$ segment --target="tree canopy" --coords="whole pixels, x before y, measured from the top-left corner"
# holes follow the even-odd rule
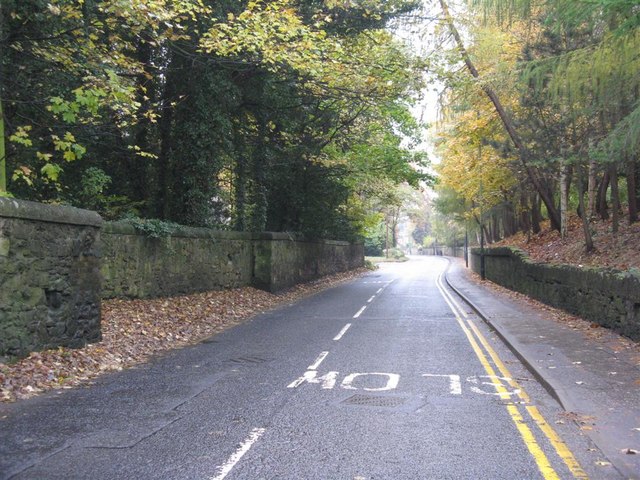
[[[449,15],[447,2],[439,1],[443,11],[440,40],[452,50],[440,65],[440,78],[445,86],[442,102],[446,114],[440,128],[441,186],[459,196],[463,204],[474,206],[483,201],[488,215],[486,221],[491,239],[497,239],[520,229],[526,232],[537,232],[545,215],[564,235],[568,208],[576,208],[583,218],[586,249],[594,248],[588,224],[597,216],[604,218],[613,215],[615,233],[624,202],[627,206],[628,222],[637,222],[640,197],[640,131],[640,14],[636,3],[623,0],[555,0],[540,2],[533,0],[471,0]],[[472,186],[483,180],[483,195]],[[479,173],[476,163],[482,166],[483,174]]]
[[[376,214],[370,208],[381,193],[374,183],[415,184],[424,176],[415,168],[427,160],[406,147],[402,140],[419,133],[408,111],[413,97],[422,87],[422,61],[388,31],[387,22],[416,8],[415,1],[255,0],[248,1],[168,0],[7,0],[0,7],[0,140],[0,191],[22,198],[96,209],[106,218],[137,216],[219,228],[301,231],[313,236],[356,238]]]

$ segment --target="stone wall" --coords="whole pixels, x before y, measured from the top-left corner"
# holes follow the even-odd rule
[[[104,226],[102,234],[102,246],[103,298],[123,297],[134,298],[144,298],[176,295],[210,290],[248,286],[252,286],[273,292],[326,275],[356,268],[364,264],[363,246],[346,242],[328,241],[309,242],[286,233],[267,233],[255,234],[183,227],[167,238],[151,238],[135,230],[132,225],[120,223],[109,223]]]
[[[420,255],[441,256],[447,256],[460,258],[464,258],[464,247],[459,247],[439,246],[435,247],[422,247],[420,251]]]
[[[152,238],[128,223],[103,223],[98,213],[78,209],[0,198],[0,356],[23,356],[32,351],[61,346],[78,347],[100,339],[100,298],[140,298],[161,297],[251,285],[273,292],[322,276],[359,267],[364,264],[363,246],[333,241],[310,242],[284,234],[271,233],[255,234],[180,227],[167,237]]]
[[[267,233],[258,235],[254,242],[255,264],[252,286],[274,292],[326,275],[358,268],[364,266],[364,248],[362,244],[351,244],[347,242],[333,241],[326,240],[313,242],[304,240],[285,233]]]
[[[67,207],[60,207],[4,198],[0,198],[0,355],[22,356],[31,351],[59,346],[77,347],[100,339],[100,283],[99,262],[97,247],[102,219],[94,212]]]
[[[621,272],[617,270],[537,263],[533,262],[521,250],[506,248],[485,248],[485,268],[486,278],[500,285],[527,295],[543,302],[604,326],[635,340],[640,340],[640,272],[632,271]],[[471,266],[474,271],[480,272],[480,249],[472,249]]]
[[[201,228],[182,227],[170,236],[161,238],[152,238],[138,231],[129,223],[105,223],[101,236],[102,252],[103,298],[144,298],[170,296],[212,290],[245,286],[251,284],[253,259],[251,233],[217,231]]]

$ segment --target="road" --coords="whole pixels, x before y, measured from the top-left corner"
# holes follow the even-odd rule
[[[354,281],[265,314],[198,345],[170,353],[144,366],[104,377],[91,387],[54,393],[0,408],[0,477],[16,479],[124,478],[203,479],[512,479],[605,478],[595,465],[601,453],[495,335],[446,288],[443,276],[448,261],[437,257],[426,257],[402,264],[389,264]]]

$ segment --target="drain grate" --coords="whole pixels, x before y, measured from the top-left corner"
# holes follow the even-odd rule
[[[227,362],[233,363],[236,364],[259,364],[267,362],[268,360],[266,359],[254,356],[241,356],[243,357],[238,357],[227,360]]]
[[[406,399],[401,397],[368,395],[360,394],[356,394],[340,402],[347,405],[369,406],[382,407],[396,407],[405,403]]]

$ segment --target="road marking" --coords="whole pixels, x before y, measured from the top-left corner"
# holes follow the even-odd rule
[[[376,294],[380,294],[383,290],[385,288],[380,287],[382,288],[379,288],[376,292]]]
[[[367,387],[363,387],[363,390],[368,391],[384,391],[393,390],[397,388],[400,378],[399,374],[389,373],[382,373],[374,372],[372,373],[354,373],[350,374],[343,379],[341,386],[343,389],[356,390],[359,388],[352,386],[354,380],[359,377],[368,376],[387,376],[387,381],[385,386],[372,388]]]
[[[351,323],[347,323],[342,329],[333,339],[335,341],[339,341],[344,335],[351,326],[352,325]]]
[[[324,360],[327,356],[329,353],[328,351],[324,351],[320,353],[320,354],[316,359],[308,368],[308,370],[316,370]]]
[[[335,386],[339,372],[335,371],[328,372],[328,373],[320,377],[317,377],[318,372],[314,370],[311,370],[306,372],[300,377],[287,386],[287,388],[296,388],[306,382],[312,384],[321,383],[321,387],[324,389],[333,389]]]
[[[519,390],[519,397],[526,403],[530,403],[530,398],[528,395],[515,379],[514,380],[508,369],[495,351],[489,344],[485,337],[481,333],[475,324],[471,320],[467,320],[467,323],[476,335],[498,369],[504,376],[504,379],[507,380],[511,387],[515,390]]]
[[[366,306],[363,306],[353,317],[354,319],[359,317],[364,311],[366,308]]]
[[[223,480],[230,472],[240,460],[249,450],[256,441],[265,433],[266,429],[262,428],[255,428],[245,440],[231,456],[222,466],[218,467],[218,471],[216,476],[211,478],[211,480]]]
[[[507,410],[511,418],[518,430],[526,446],[533,457],[541,473],[546,480],[554,480],[559,478],[553,468],[551,467],[548,459],[537,443],[535,438],[524,422],[517,408],[512,405],[507,405]],[[508,400],[508,394],[472,333],[470,329],[466,326],[458,312],[454,306],[455,300],[449,296],[442,285],[441,280],[443,273],[437,279],[436,284],[443,297],[455,316],[456,320],[463,331],[476,355],[485,370],[491,379],[498,394],[505,394]]]
[[[474,323],[468,317],[465,324],[458,313],[466,317],[466,313],[455,298],[443,287],[442,278],[445,272],[442,272],[436,282],[437,287],[454,314],[458,323],[467,337],[481,363],[490,377],[496,375],[487,358],[474,338],[478,339],[487,352],[507,383],[514,389],[518,391],[518,396],[526,403],[530,403],[530,397],[513,378],[508,369]],[[547,422],[535,406],[526,406],[525,409],[544,434],[570,471],[574,478],[581,479],[589,479],[579,464],[567,446]],[[551,479],[558,478],[557,473],[550,465],[546,456],[537,444],[534,436],[524,422],[517,407],[512,404],[506,407],[545,479]],[[493,378],[497,393],[506,394],[506,390],[500,381],[500,377]],[[527,443],[531,440],[535,445]]]
[[[582,469],[573,455],[567,446],[553,429],[546,421],[542,415],[535,406],[526,406],[525,408],[541,430],[543,431],[552,444],[559,455],[563,460],[575,478],[580,479],[588,480],[588,477]]]
[[[485,385],[489,385],[495,388],[497,384],[501,384],[501,380],[508,382],[512,379],[505,377],[483,376],[471,376],[466,379],[466,381],[471,383]],[[487,391],[483,390],[479,387],[475,386],[471,386],[470,388],[473,392],[484,395],[497,395],[503,398],[508,398],[514,395],[520,395],[521,391],[520,389],[515,389],[512,391]],[[488,382],[480,382],[478,378],[487,378],[493,381]]]
[[[449,378],[450,386],[450,393],[453,395],[462,395],[462,388],[461,384],[460,375],[450,374],[423,374],[422,377],[442,377]]]
[[[367,391],[386,391],[396,389],[400,380],[400,375],[393,373],[388,373],[372,372],[370,373],[351,373],[344,378],[340,385],[341,388],[349,390],[357,390],[361,389]],[[334,389],[336,385],[339,372],[335,371],[331,371],[319,377],[317,370],[308,370],[300,377],[289,384],[286,388],[296,388],[305,383],[314,384],[320,384],[322,389]],[[355,380],[360,377],[369,377],[371,376],[386,377],[386,381],[384,385],[379,387],[357,387],[353,385]]]
[[[367,301],[367,303],[370,303],[375,299],[376,295],[374,295],[370,297]]]
[[[517,407],[514,405],[507,405],[507,409],[523,439],[529,451],[534,458],[543,477],[548,480],[558,480],[560,478],[551,465],[547,457],[538,444],[533,434],[525,422]]]

